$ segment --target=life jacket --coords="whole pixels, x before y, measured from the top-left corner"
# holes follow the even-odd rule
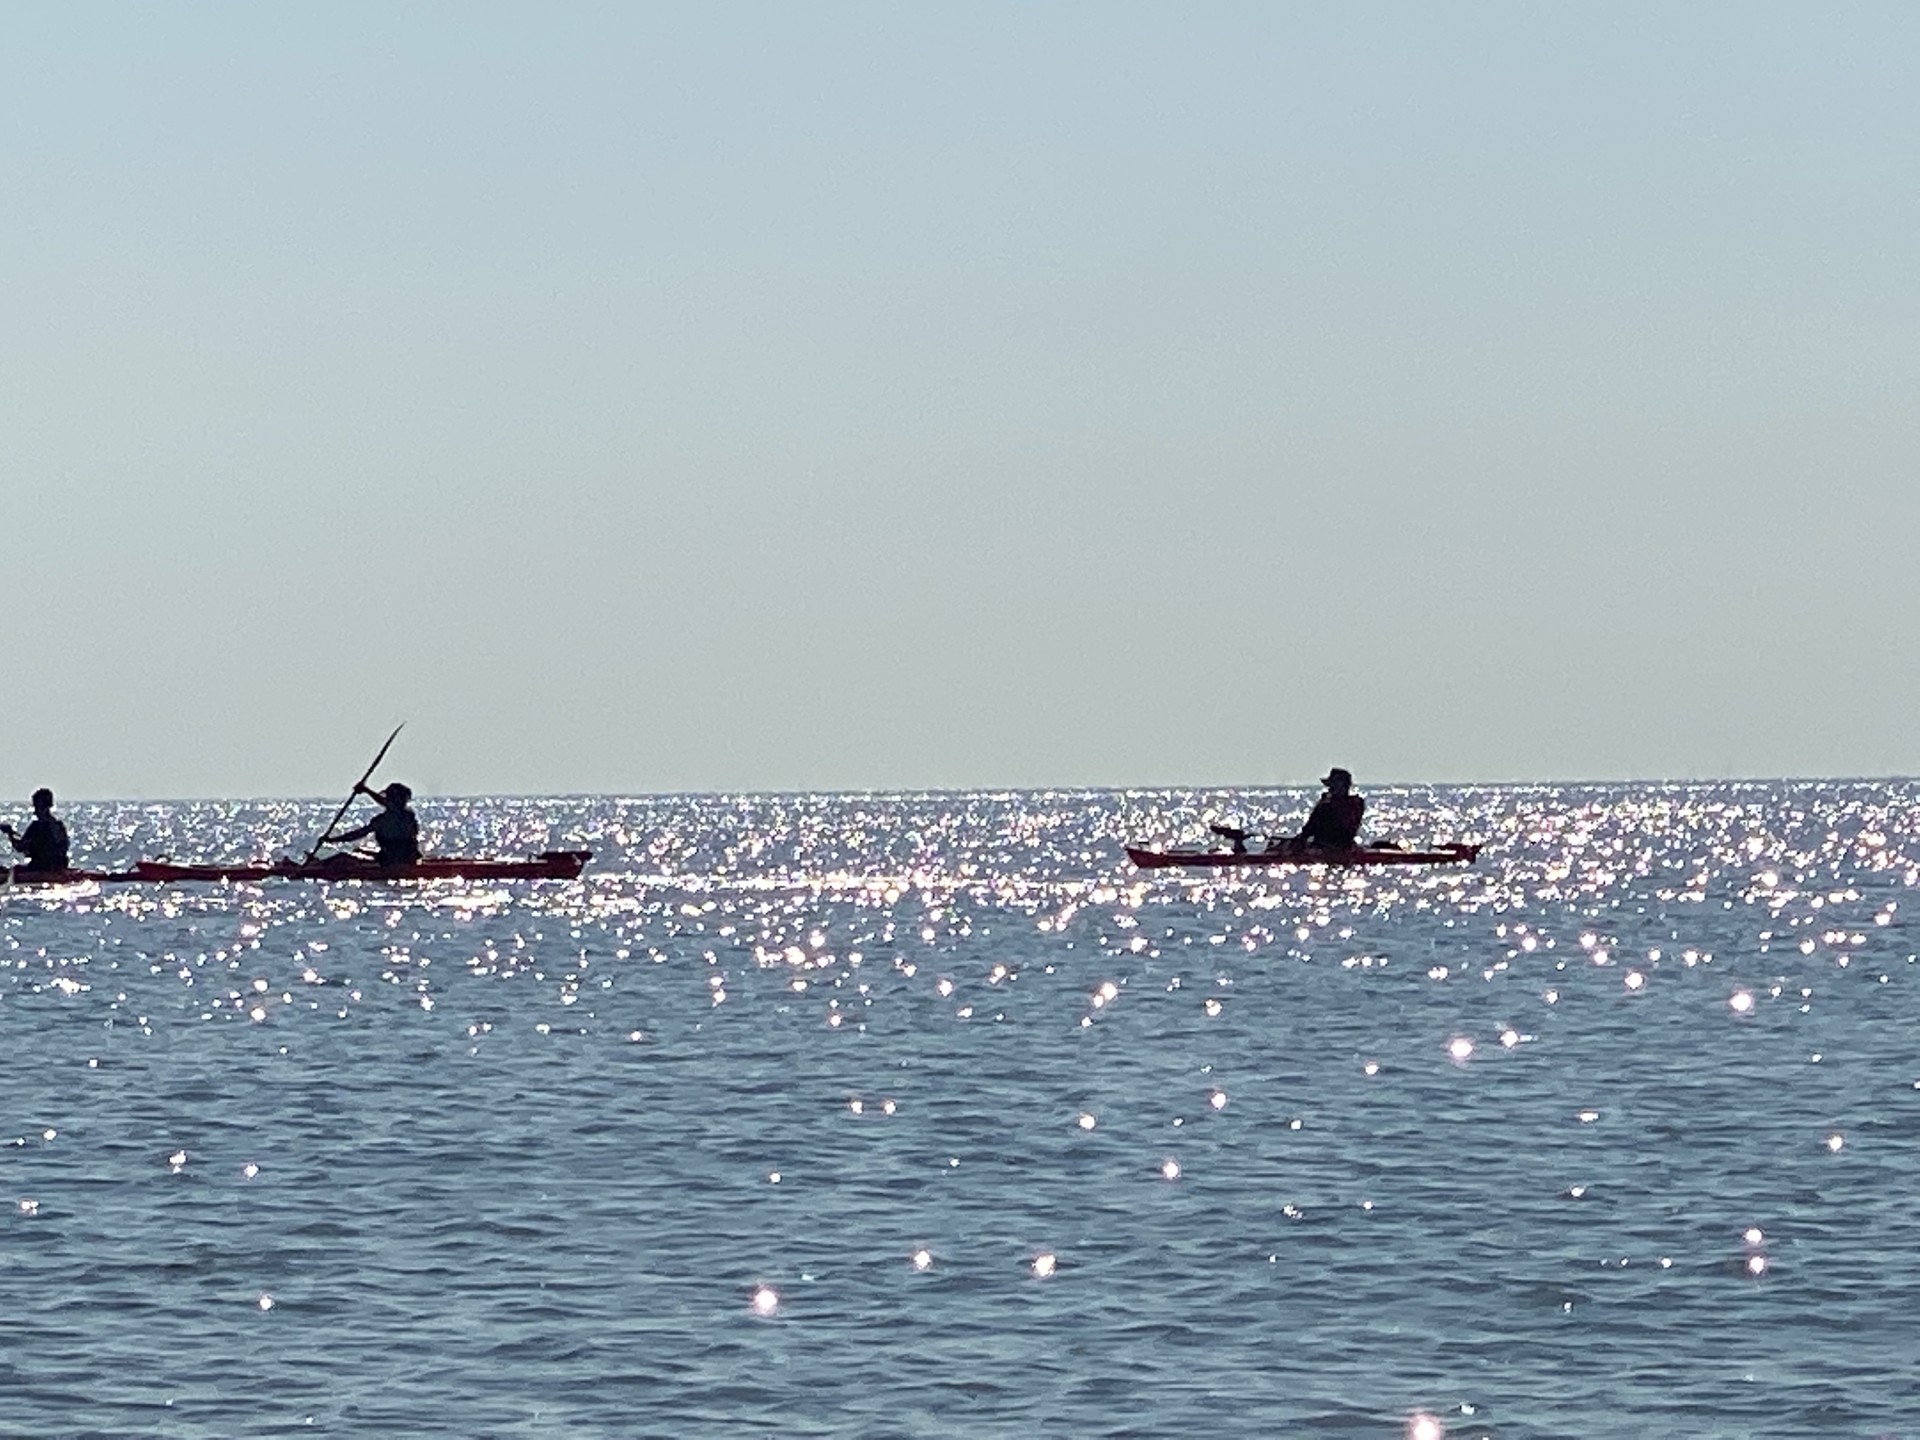
[[[69,838],[65,825],[57,818],[50,815],[45,817],[36,817],[21,836],[19,846],[29,857],[26,869],[39,872],[61,872],[69,867]]]
[[[1364,798],[1349,791],[1343,795],[1326,794],[1315,806],[1301,834],[1301,839],[1310,843],[1333,847],[1348,847],[1354,844],[1361,827],[1365,806]]]

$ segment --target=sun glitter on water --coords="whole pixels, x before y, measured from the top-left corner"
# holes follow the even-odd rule
[[[1157,1308],[1197,1333],[1276,1320],[1301,1303],[1301,1277],[1336,1285],[1342,1313],[1444,1349],[1447,1315],[1406,1306],[1406,1277],[1448,1263],[1433,1206],[1502,1214],[1484,1263],[1511,1275],[1601,1236],[1677,1301],[1699,1286],[1745,1291],[1702,1323],[1761,1335],[1845,1261],[1851,1322],[1808,1344],[1857,1355],[1898,1343],[1901,1294],[1871,1236],[1830,1222],[1847,1206],[1898,1217],[1901,1156],[1881,1141],[1920,1082],[1899,1007],[1868,985],[1913,985],[1911,926],[1875,886],[1914,886],[1920,788],[1793,792],[1807,833],[1791,837],[1774,793],[1678,787],[1646,797],[1507,791],[1447,803],[1507,829],[1508,847],[1444,886],[1415,873],[1188,883],[1120,876],[1103,839],[1169,799],[1096,796],[633,802],[618,823],[634,851],[583,888],[464,901],[340,891],[127,899],[89,912],[12,897],[0,999],[102,1023],[36,1029],[62,1136],[52,1154],[0,1152],[44,1207],[39,1233],[111,1275],[112,1249],[144,1228],[156,1252],[187,1245],[181,1206],[211,1202],[260,1235],[297,1223],[317,1195],[371,1262],[413,1234],[422,1177],[453,1216],[519,1225],[544,1180],[575,1174],[602,1198],[515,1241],[532,1264],[486,1281],[505,1308],[545,1303],[548,1276],[617,1312],[627,1272],[596,1257],[629,1253],[662,1274],[685,1273],[689,1238],[720,1277],[746,1259],[803,1287],[794,1311],[774,1285],[666,1287],[647,1296],[683,1345],[735,1346],[741,1322],[779,1353],[830,1333],[877,1397],[911,1407],[916,1335],[886,1333],[894,1309],[860,1310],[865,1273],[885,1269],[929,1324],[1012,1323],[1071,1310],[1089,1337]],[[1660,1434],[1660,1338],[1608,1330],[1619,1360],[1567,1392],[1596,1430]],[[119,1163],[94,1104],[124,1103],[143,1071],[172,1075],[166,1111],[130,1153],[148,1181],[95,1226],[86,1174]],[[1414,1403],[1472,1379],[1395,1374],[1304,1329],[1300,1355],[1351,1391],[1386,1436]],[[1256,1290],[1206,1266],[1168,1270],[1169,1246],[1219,1214],[1286,1279]],[[1008,1390],[992,1355],[941,1354],[940,1381],[980,1386],[982,1430],[1017,1430],[1031,1395]],[[1514,1382],[1538,1399],[1574,1305],[1512,1315]],[[247,1314],[268,1273],[221,1305],[298,1358],[333,1306]],[[1898,822],[1854,894],[1847,852],[1863,807]],[[1235,1347],[1192,1346],[1181,1362],[1220,1394],[1240,1384]],[[1462,1147],[1538,1158],[1526,1187],[1457,1161]],[[340,1323],[331,1342],[368,1381],[394,1378],[378,1348]],[[1254,1409],[1219,1420],[1222,1436],[1298,1433],[1299,1415]],[[1765,1372],[1729,1388],[1780,1415],[1801,1397]],[[862,807],[860,824],[786,834],[773,804],[807,817]],[[1666,1195],[1632,1183],[1638,1162],[1684,1152]],[[1063,1432],[1116,1428],[1097,1396],[1060,1413]],[[1765,827],[1771,891],[1753,894],[1755,857],[1728,846]],[[1905,1433],[1874,1397],[1854,1395],[1861,1433]],[[487,1380],[485,1363],[447,1356],[447,1398]],[[1091,1183],[1116,1191],[1115,1220],[1076,1220]],[[1002,1232],[1078,1245],[1076,1272]],[[327,1088],[369,1100],[349,1115],[296,1103]],[[270,918],[237,959],[232,919],[249,906]],[[829,1244],[842,1258],[817,1290],[797,1268]],[[533,1384],[564,1385],[565,1363],[524,1353]],[[1726,1219],[1703,1230],[1671,1223],[1668,1199]],[[460,1068],[443,1091],[416,1059],[439,1050]],[[1476,1440],[1486,1428],[1443,1406],[1431,1424]],[[1741,1219],[1777,1213],[1780,1236],[1742,1236]],[[1169,1184],[1153,1149],[1202,1166]],[[1790,1186],[1756,1193],[1750,1178],[1797,1166]],[[413,1162],[389,1176],[359,1166],[375,1152]],[[12,1290],[30,1306],[44,1277],[22,1268]],[[1475,1046],[1462,1070],[1438,1064],[1457,1037]],[[410,1288],[429,1326],[444,1287]],[[529,1100],[567,1095],[586,1124]],[[30,1413],[21,1433],[61,1433],[46,1413]],[[407,1004],[431,975],[438,1009]],[[117,1280],[76,1287],[112,1304]]]

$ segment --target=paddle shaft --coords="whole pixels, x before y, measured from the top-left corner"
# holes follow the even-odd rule
[[[302,863],[311,863],[320,849],[331,839],[335,828],[351,806],[355,798],[378,767],[405,723],[401,722],[388,737],[361,778],[350,790],[348,796],[320,836],[304,857]]]

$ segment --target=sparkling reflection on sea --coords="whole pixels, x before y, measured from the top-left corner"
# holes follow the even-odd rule
[[[1913,903],[1920,862],[1915,784],[1884,782],[1371,790],[1380,833],[1486,843],[1477,867],[1356,872],[1135,872],[1121,842],[1197,838],[1209,818],[1299,819],[1304,793],[1132,792],[508,799],[422,805],[440,852],[597,851],[578,883],[121,887],[0,890],[0,1433],[30,1435],[550,1435],[1868,1436],[1920,1434],[1920,1066]],[[75,806],[68,816],[83,863],[264,856],[301,845],[329,806],[262,803]]]

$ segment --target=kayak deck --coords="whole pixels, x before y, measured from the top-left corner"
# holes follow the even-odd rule
[[[1266,851],[1159,851],[1127,846],[1129,859],[1139,868],[1212,868],[1320,865],[1343,868],[1373,866],[1460,863],[1473,864],[1481,846],[1455,843],[1422,850],[1383,846],[1349,848],[1291,847]]]

